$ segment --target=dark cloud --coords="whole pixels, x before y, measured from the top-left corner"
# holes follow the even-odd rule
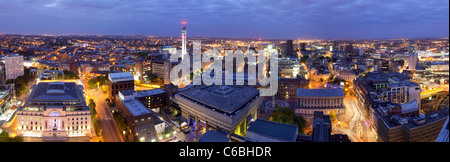
[[[443,0],[320,0],[188,0],[33,0],[0,0],[0,17],[2,17],[0,28],[0,33],[40,33],[63,34],[126,34],[179,36],[180,21],[185,18],[188,22],[188,34],[194,36],[239,37],[248,37],[250,33],[258,33],[266,38],[284,38],[288,39],[305,38],[364,38],[423,37],[448,36],[449,24],[449,0]]]

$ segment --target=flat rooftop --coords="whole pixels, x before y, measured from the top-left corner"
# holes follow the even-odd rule
[[[203,134],[199,139],[198,142],[229,142],[230,140],[230,138],[228,138],[226,133],[219,131],[209,130]]]
[[[424,117],[425,122],[423,123],[424,124],[418,125],[411,121],[409,121],[409,119],[413,119],[418,117],[402,117],[408,120],[408,123],[404,125],[410,129],[424,125],[435,122],[436,121],[444,118],[448,118],[449,112],[448,110],[444,109],[443,110],[439,110],[433,113],[427,114],[425,114],[425,119]],[[402,125],[397,123],[392,119],[391,121],[391,116],[387,115],[386,116],[382,116],[381,118],[386,125],[390,128],[398,126]],[[434,117],[432,117],[433,114],[437,115]]]
[[[297,96],[304,97],[344,97],[344,93],[342,88],[338,88],[320,89],[308,89],[298,88],[297,91]]]
[[[123,103],[126,107],[132,114],[132,115],[136,117],[137,116],[148,114],[152,113],[152,111],[150,110],[144,105],[139,101],[135,99],[129,99],[131,100],[122,101]]]
[[[137,95],[136,93],[136,97],[141,97],[150,96],[158,94],[166,93],[166,91],[162,89],[158,88],[159,89],[155,89],[140,91],[136,91]]]
[[[247,132],[253,132],[260,135],[273,138],[279,139],[285,141],[290,141],[295,142],[297,138],[298,130],[298,126],[295,125],[285,124],[269,121],[260,119],[256,119],[255,121],[249,123],[248,126]]]
[[[158,88],[159,89],[155,89],[140,91],[136,91],[133,89],[124,90],[120,90],[120,93],[125,96],[137,95],[136,96],[136,98],[150,96],[158,94],[166,93],[166,91],[162,89]]]
[[[129,81],[133,81],[134,79],[134,78],[131,73],[127,72],[123,73],[109,73],[108,75],[108,79],[112,82],[116,82]]]
[[[189,99],[197,104],[204,106],[206,105],[210,107],[230,114],[237,110],[242,106],[250,102],[254,97],[259,95],[259,90],[254,88],[242,86],[225,86],[227,85],[222,86],[216,85],[208,86],[202,85],[204,86],[195,87],[181,92],[176,94]]]

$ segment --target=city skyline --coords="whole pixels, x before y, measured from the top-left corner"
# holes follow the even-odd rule
[[[377,1],[292,1],[288,0],[274,3],[273,1],[208,1],[204,2],[194,1],[187,3],[180,1],[139,1],[125,2],[117,0],[107,1],[84,1],[56,0],[51,2],[35,1],[0,1],[1,16],[5,25],[0,26],[0,33],[7,34],[94,35],[130,35],[179,37],[180,20],[186,19],[190,31],[187,37],[247,38],[278,39],[384,39],[403,38],[407,39],[439,37],[448,37],[449,24],[448,19],[449,6],[448,1],[397,1],[393,2]]]
[[[0,28],[0,142],[231,142],[246,145],[250,142],[289,142],[301,143],[324,142],[448,142],[449,98],[449,70],[448,1],[442,0],[419,1],[355,0],[281,0],[210,0],[206,1],[194,0],[187,2],[180,0],[100,0],[91,2],[86,0],[0,0],[0,15],[3,19]],[[226,156],[261,156],[258,150],[271,157],[272,147],[225,147],[221,152],[214,148],[190,149],[186,144],[186,149],[177,149],[178,157],[208,156],[222,154]]]

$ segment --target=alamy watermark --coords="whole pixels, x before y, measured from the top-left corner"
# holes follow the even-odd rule
[[[194,48],[192,68],[193,75],[191,81],[191,70],[190,55],[180,56],[182,55],[180,51],[170,56],[170,62],[179,62],[179,58],[183,58],[179,64],[173,67],[170,73],[170,80],[172,84],[177,85],[181,84],[186,85],[190,84],[192,80],[193,85],[234,85],[233,74],[236,69],[236,85],[244,85],[244,77],[245,58],[247,58],[248,75],[247,80],[247,85],[256,85],[257,83],[264,88],[260,88],[260,96],[272,96],[277,93],[278,85],[278,63],[277,59],[278,55],[276,49],[268,48],[264,50],[258,50],[258,54],[252,50],[248,50],[244,53],[240,50],[225,50],[225,56],[222,56],[220,52],[216,50],[205,51],[202,55],[199,50]],[[200,72],[202,68],[202,63],[211,62],[208,68],[203,71],[199,74],[196,72]],[[225,64],[225,69],[223,72],[223,61]],[[234,60],[236,60],[236,66],[233,66]],[[224,73],[225,80],[221,79]],[[213,76],[211,76],[211,72],[215,72]]]

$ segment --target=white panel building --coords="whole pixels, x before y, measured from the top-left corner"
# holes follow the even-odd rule
[[[10,79],[15,79],[18,77],[22,75],[24,75],[24,67],[23,56],[16,53],[12,54],[9,54],[9,55],[5,57],[5,75],[7,80]]]

